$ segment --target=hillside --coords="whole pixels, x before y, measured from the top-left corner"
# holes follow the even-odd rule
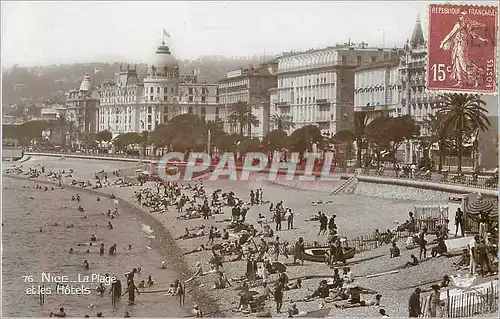
[[[94,63],[81,63],[28,68],[14,66],[13,68],[3,70],[2,88],[3,92],[2,105],[17,104],[24,99],[35,101],[51,100],[57,102],[64,102],[64,93],[79,86],[81,80],[87,72],[90,75],[94,83],[98,84],[104,80],[114,78],[114,74],[119,71],[120,62],[108,63],[98,62]],[[182,73],[190,73],[197,70],[199,80],[211,83],[216,83],[225,76],[228,71],[246,67],[250,64],[256,65],[264,60],[256,56],[245,58],[230,58],[218,56],[205,56],[195,60],[182,60],[178,62]],[[139,64],[138,69],[142,75],[146,70],[146,64]],[[273,57],[266,57],[265,60],[269,60]]]

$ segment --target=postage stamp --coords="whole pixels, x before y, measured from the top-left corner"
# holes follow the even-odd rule
[[[428,8],[428,48],[427,73],[427,89],[456,92],[495,94],[497,90],[497,63],[496,48],[498,12],[498,8],[493,6],[464,5],[448,4],[430,4]]]

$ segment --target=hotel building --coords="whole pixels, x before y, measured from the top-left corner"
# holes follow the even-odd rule
[[[199,83],[196,76],[191,74],[181,75],[179,69],[178,62],[172,55],[168,46],[163,43],[158,48],[151,63],[148,67],[143,78],[139,76],[136,66],[121,66],[116,79],[102,83],[100,90],[100,103],[98,115],[98,131],[108,130],[115,135],[122,133],[131,132],[153,131],[159,124],[167,122],[174,117],[181,114],[196,114],[207,120],[214,120],[218,115],[218,84]]]
[[[246,69],[242,69],[228,72],[226,78],[219,82],[219,98],[221,109],[221,117],[226,120],[231,112],[231,108],[240,101],[249,104],[252,108],[252,113],[258,120],[258,124],[251,126],[251,132],[248,131],[248,127],[243,129],[245,135],[261,139],[268,133],[270,112],[269,108],[270,102],[270,95],[269,90],[276,87],[277,83],[276,72],[278,65],[276,60],[261,64],[257,67],[251,66]],[[224,131],[232,133],[239,132],[238,124],[233,124],[224,119]]]
[[[303,52],[285,54],[278,59],[278,71],[277,102],[271,107],[271,114],[285,114],[291,116],[296,129],[309,125],[318,125],[323,135],[332,136],[338,131],[351,128],[354,117],[354,69],[361,66],[390,58],[391,50],[387,49],[368,48],[365,43],[355,45],[350,43],[345,45],[339,45],[317,50],[311,50]]]

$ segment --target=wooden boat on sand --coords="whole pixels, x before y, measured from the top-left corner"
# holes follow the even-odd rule
[[[329,247],[312,247],[310,248],[306,248],[304,254],[304,260],[306,261],[317,262],[326,262],[327,254]],[[345,260],[354,258],[356,251],[357,250],[353,247],[343,247],[344,256]]]

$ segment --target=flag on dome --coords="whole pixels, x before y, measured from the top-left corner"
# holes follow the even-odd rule
[[[166,37],[170,38],[170,34],[164,29],[163,30],[163,35]]]

